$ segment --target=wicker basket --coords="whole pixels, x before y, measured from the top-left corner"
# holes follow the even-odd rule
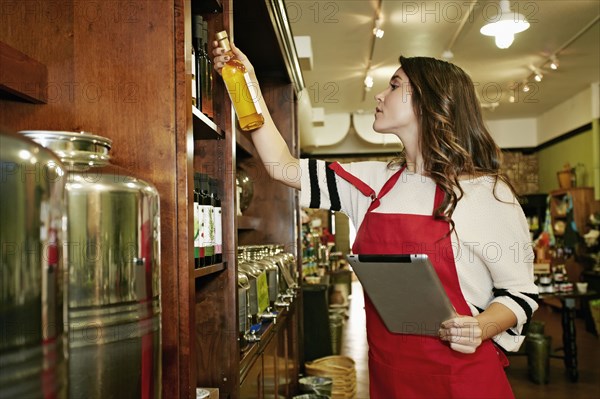
[[[352,399],[356,394],[357,389],[355,364],[354,360],[347,356],[330,356],[314,360],[314,361],[305,363],[306,375],[328,377],[332,379],[332,399]]]

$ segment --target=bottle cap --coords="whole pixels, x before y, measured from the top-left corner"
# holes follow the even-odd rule
[[[228,38],[228,36],[227,31],[221,31],[217,33],[216,33],[215,37],[217,41]]]
[[[231,51],[231,47],[229,43],[227,31],[221,31],[216,34],[215,37],[218,42],[220,47],[224,49],[227,52]]]
[[[202,16],[197,15],[193,15],[193,27],[192,31],[194,39],[195,38],[201,38],[202,34],[203,24],[203,20]]]

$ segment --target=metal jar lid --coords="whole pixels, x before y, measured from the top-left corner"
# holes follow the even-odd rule
[[[249,289],[250,285],[250,282],[248,277],[245,272],[244,272],[240,270],[237,274],[238,278],[238,287],[244,289]]]
[[[76,163],[80,162],[91,163],[96,162],[105,163],[111,158],[108,154],[111,148],[112,143],[111,139],[85,132],[52,131],[40,130],[28,130],[18,132],[57,154],[63,162],[70,163]]]

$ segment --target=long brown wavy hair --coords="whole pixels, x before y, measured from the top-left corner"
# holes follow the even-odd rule
[[[452,63],[428,57],[405,57],[401,56],[399,60],[412,88],[412,104],[420,124],[420,133],[419,137],[424,164],[424,171],[445,193],[443,202],[433,213],[434,218],[448,221],[451,225],[450,234],[455,228],[452,216],[458,202],[464,193],[459,183],[459,178],[487,175],[494,179],[494,196],[498,199],[495,193],[495,188],[499,179],[506,183],[514,194],[514,188],[508,180],[500,171],[502,152],[492,138],[484,124],[480,104],[471,78],[460,68]],[[391,161],[390,167],[406,164],[405,155],[403,151],[398,158]]]

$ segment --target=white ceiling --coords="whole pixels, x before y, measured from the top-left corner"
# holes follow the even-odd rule
[[[511,1],[512,9],[523,14],[531,24],[529,29],[517,35],[511,47],[503,50],[496,47],[493,38],[478,33],[486,20],[494,19],[499,8],[497,0],[478,1],[469,14],[469,0],[406,1],[394,0],[381,0],[381,13],[385,35],[374,43],[372,62],[373,88],[365,95],[363,83],[371,51],[372,35],[379,0],[287,0],[286,4],[293,35],[312,37],[313,70],[302,69],[313,107],[323,107],[326,114],[335,113],[372,112],[375,105],[373,96],[387,86],[390,76],[398,67],[398,55],[440,57],[458,32],[451,49],[454,54],[454,62],[470,74],[476,85],[482,104],[499,101],[499,106],[495,110],[484,109],[484,115],[487,120],[514,118],[536,117],[600,80],[600,0],[529,0]],[[514,89],[514,84],[532,76],[530,65],[543,68],[544,79],[527,94]],[[549,64],[543,65],[549,56],[566,45],[558,55],[561,67],[555,71],[549,69]],[[594,21],[593,25],[573,41],[580,31]],[[516,100],[513,104],[508,101],[510,94],[516,94]],[[466,21],[460,30],[462,18]]]

